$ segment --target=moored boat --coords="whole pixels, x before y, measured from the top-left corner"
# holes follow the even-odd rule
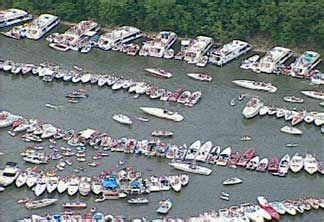
[[[167,120],[172,120],[178,122],[183,120],[184,118],[183,116],[176,112],[174,112],[167,110],[158,108],[146,107],[141,107],[139,108],[145,112],[145,113],[162,118],[169,119]]]
[[[174,167],[176,169],[197,174],[206,175],[208,176],[209,175],[212,173],[212,170],[206,167],[200,166],[194,163],[175,162],[172,162],[167,165]]]

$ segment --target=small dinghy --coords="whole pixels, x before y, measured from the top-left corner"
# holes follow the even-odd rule
[[[131,204],[148,204],[149,202],[149,200],[145,198],[135,198],[127,200],[128,203]]]
[[[78,209],[82,208],[86,208],[87,206],[88,205],[84,202],[79,202],[75,203],[65,203],[61,205],[65,208],[78,208]]]
[[[129,125],[133,124],[132,123],[132,120],[127,116],[123,114],[114,114],[112,118],[116,121],[122,124]]]
[[[157,208],[156,212],[162,214],[167,214],[172,207],[173,205],[170,199],[168,199],[160,201],[160,205],[158,209]]]
[[[162,130],[155,130],[152,132],[152,136],[159,137],[169,137],[173,136],[173,132],[172,131]]]
[[[231,185],[240,184],[244,181],[243,180],[237,177],[232,177],[234,178],[230,178],[223,181],[223,185]]]
[[[295,96],[284,96],[283,99],[284,101],[292,103],[303,103],[304,101],[303,99]]]
[[[288,126],[285,126],[281,128],[280,131],[288,134],[297,135],[302,135],[303,133],[303,131],[302,131],[297,128]]]
[[[196,80],[203,81],[205,81],[209,82],[213,80],[212,76],[208,75],[209,74],[199,73],[188,73],[187,76]]]
[[[161,69],[149,68],[144,70],[150,73],[155,76],[165,78],[171,78],[172,76],[172,74],[166,71]]]

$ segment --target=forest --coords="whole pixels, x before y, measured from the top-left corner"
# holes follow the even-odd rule
[[[145,31],[173,30],[180,36],[185,37],[193,37],[199,35],[206,35],[211,37],[220,42],[225,42],[232,39],[237,38],[245,40],[249,40],[260,37],[274,44],[280,44],[293,47],[304,46],[314,47],[319,51],[324,51],[324,0],[203,0],[0,0],[0,7],[3,8],[15,7],[27,10],[33,14],[48,13],[54,14],[58,16],[63,20],[76,22],[85,19],[93,19],[108,27],[123,25],[132,25],[140,28]]]

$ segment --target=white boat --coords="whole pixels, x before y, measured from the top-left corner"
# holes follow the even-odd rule
[[[316,126],[320,126],[324,124],[324,113],[319,113],[317,114],[316,114],[314,118],[315,118],[314,122]]]
[[[233,80],[232,82],[237,85],[241,87],[247,88],[249,89],[260,90],[273,93],[277,91],[277,87],[273,85],[269,82],[261,82],[249,80]]]
[[[212,170],[206,167],[200,166],[194,163],[190,163],[176,162],[172,162],[167,165],[174,167],[176,169],[197,174],[206,175],[208,176],[209,175],[212,173]]]
[[[29,200],[29,201],[25,203],[25,207],[28,209],[36,209],[44,207],[46,207],[55,203],[59,200],[57,199],[42,199],[38,200]]]
[[[213,78],[210,75],[202,73],[189,73],[186,75],[196,80],[202,81],[206,81],[208,82],[212,81]]]
[[[285,48],[281,47],[275,47],[273,48],[265,54],[265,56],[260,59],[258,70],[259,68],[260,72],[271,73],[280,65],[284,63],[287,59],[291,57],[292,53],[290,49]]]
[[[219,66],[221,66],[244,54],[248,52],[248,51],[252,49],[252,45],[246,42],[239,40],[232,40],[232,41],[215,50],[211,52],[210,57],[210,62]]]
[[[255,170],[257,167],[260,161],[260,157],[258,156],[253,157],[251,160],[249,160],[246,166],[246,169],[253,170]]]
[[[264,116],[264,115],[268,114],[269,109],[268,106],[264,106],[260,108],[259,113],[260,116]]]
[[[175,175],[173,176],[169,176],[170,185],[173,190],[177,192],[181,192],[180,191],[182,187],[180,176]]]
[[[198,140],[196,141],[190,145],[188,149],[187,150],[185,157],[186,160],[191,160],[195,159],[196,156],[201,146],[201,142],[202,141]]]
[[[71,203],[65,203],[61,205],[65,208],[76,208],[80,209],[81,208],[85,208],[87,207],[87,203],[83,202],[75,202]]]
[[[46,188],[48,193],[51,193],[57,189],[58,185],[58,181],[59,181],[58,177],[54,176],[52,177],[47,177],[47,181],[46,181],[47,183]]]
[[[206,162],[207,157],[212,148],[212,142],[210,141],[208,141],[204,143],[199,149],[196,155],[195,160],[197,161]]]
[[[158,117],[166,119],[171,120],[178,122],[183,120],[184,118],[183,116],[176,112],[174,112],[167,110],[158,108],[146,107],[140,107],[141,110],[148,114]]]
[[[102,191],[103,189],[101,181],[98,179],[93,179],[91,183],[91,189],[94,194],[99,195]]]
[[[291,159],[289,154],[285,154],[281,159],[279,163],[278,171],[278,175],[281,176],[285,176],[288,172],[290,165],[290,159]]]
[[[144,70],[156,76],[164,78],[171,78],[172,76],[172,74],[171,73],[161,69],[149,68],[148,68]]]
[[[309,72],[313,69],[319,64],[321,60],[320,58],[320,54],[316,52],[312,51],[305,51],[302,55],[297,58],[291,65],[291,75],[303,77],[309,74]]]
[[[197,38],[192,41],[191,42],[189,46],[185,49],[184,61],[191,64],[196,64],[202,56],[204,56],[212,46],[214,42],[212,38],[204,36],[198,36]]]
[[[304,158],[300,155],[297,153],[296,153],[292,156],[289,166],[290,166],[290,170],[295,173],[296,173],[303,169],[304,165]]]
[[[146,41],[148,42],[143,42],[143,46],[140,50],[139,55],[147,56],[158,57],[162,58],[177,40],[177,35],[173,32],[166,31],[162,31],[152,40]]]
[[[80,181],[79,187],[79,191],[82,196],[87,196],[91,191],[91,178],[87,177],[82,177]]]
[[[322,91],[301,91],[302,95],[303,93],[304,95],[315,99],[324,100],[324,92]]]
[[[172,207],[173,204],[172,203],[170,199],[168,199],[160,201],[160,205],[158,209],[157,208],[156,212],[162,214],[167,214]]]
[[[78,177],[72,177],[68,182],[68,194],[71,196],[75,195],[78,192],[80,180]]]
[[[267,169],[269,164],[269,160],[268,158],[264,158],[260,160],[256,169],[256,171],[261,172],[265,172]]]
[[[173,132],[172,131],[162,130],[154,130],[151,135],[153,136],[160,137],[169,137],[173,136]]]
[[[19,23],[27,21],[32,19],[32,15],[25,11],[18,9],[11,8],[6,10],[0,11],[0,28],[1,28]]]
[[[258,61],[260,58],[260,56],[258,55],[254,55],[242,61],[242,63],[240,67],[240,68],[245,69],[251,69],[255,66],[257,65]]]
[[[304,170],[308,173],[312,175],[313,174],[318,171],[318,164],[316,158],[311,154],[306,154],[305,158],[304,159]]]
[[[28,176],[26,180],[26,185],[30,188],[34,186],[37,182],[40,175],[36,173],[32,172],[31,171],[28,175]]]
[[[245,118],[252,118],[258,114],[260,109],[264,104],[259,98],[255,97],[254,97],[250,100],[248,101],[242,112],[242,113]]]
[[[0,128],[4,128],[10,126],[17,120],[23,118],[20,116],[18,116],[10,113],[6,111],[2,111],[1,113],[0,111]]]
[[[97,46],[102,49],[105,50],[109,50],[113,47],[117,45],[124,44],[139,38],[142,36],[142,33],[138,28],[130,26],[123,26],[106,33],[100,36]]]
[[[26,182],[29,174],[28,173],[27,171],[22,171],[24,172],[20,172],[20,173],[16,180],[15,179],[15,184],[18,188],[23,186]]]
[[[284,101],[294,103],[302,103],[305,101],[303,99],[295,96],[284,96],[283,99]]]
[[[37,164],[46,164],[48,161],[48,157],[43,153],[35,152],[27,156],[23,157],[23,160],[26,162],[35,164],[39,165]]]
[[[59,24],[60,20],[57,16],[52,15],[48,14],[41,14],[40,16],[35,19],[29,24],[28,23],[25,27],[26,31],[25,32],[25,36],[30,39],[38,40],[52,29]]]
[[[230,158],[232,151],[231,147],[228,147],[226,148],[220,152],[219,156],[216,162],[216,165],[225,166]]]
[[[304,132],[299,129],[294,127],[287,126],[285,126],[281,128],[280,131],[288,134],[297,135],[302,135],[303,133]]]
[[[15,162],[7,162],[6,166],[5,167],[0,175],[0,184],[5,187],[11,185],[17,178],[19,176],[20,170]]]
[[[231,185],[240,184],[244,181],[243,180],[237,177],[232,177],[234,178],[230,178],[223,181],[223,185]]]
[[[83,75],[82,74],[81,81],[83,83],[87,83],[91,80],[92,76],[92,74],[91,73],[87,73]]]
[[[149,200],[145,198],[134,198],[127,200],[128,203],[133,204],[145,204],[149,203]]]
[[[58,193],[63,193],[68,189],[68,185],[67,180],[66,178],[61,177],[58,182],[57,189]]]
[[[122,124],[129,125],[133,124],[132,123],[132,121],[127,115],[121,114],[114,114],[112,118],[116,121]]]
[[[36,196],[39,196],[43,194],[46,190],[47,184],[46,178],[47,177],[43,176],[39,178],[38,179],[36,185],[34,189],[34,192]]]

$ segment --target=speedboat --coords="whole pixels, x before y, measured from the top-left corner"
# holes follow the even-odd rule
[[[234,178],[230,178],[223,181],[223,185],[231,185],[240,184],[244,181],[243,180],[237,177],[232,177]]]
[[[65,192],[67,190],[68,186],[67,179],[65,177],[61,177],[58,182],[57,189],[58,192],[61,193]]]
[[[191,93],[191,97],[189,98],[185,104],[187,106],[191,107],[198,103],[198,102],[200,99],[202,95],[201,91],[196,91]]]
[[[259,163],[260,159],[260,157],[258,156],[253,157],[248,163],[247,162],[246,169],[252,170],[255,170],[257,167]]]
[[[172,74],[171,73],[161,69],[149,68],[144,70],[146,71],[152,74],[152,75],[164,78],[171,78],[172,76]]]
[[[279,167],[279,162],[280,162],[278,158],[275,157],[273,158],[269,161],[268,171],[271,172],[277,172]]]
[[[249,100],[247,104],[244,108],[242,112],[243,116],[246,118],[252,118],[258,114],[260,109],[264,104],[259,98],[255,97],[254,97]]]
[[[288,134],[297,135],[302,135],[303,133],[303,131],[302,131],[297,128],[288,126],[285,126],[281,128],[280,131]]]
[[[112,118],[116,121],[122,124],[129,125],[133,124],[132,123],[132,120],[127,116],[123,114],[114,114]]]
[[[28,176],[26,180],[26,185],[30,188],[34,186],[37,182],[40,175],[32,171],[28,174]]]
[[[79,191],[82,196],[85,196],[89,194],[91,190],[91,178],[87,177],[82,177],[80,181],[79,187]]]
[[[183,116],[176,112],[173,112],[168,110],[157,108],[145,107],[141,107],[139,108],[145,112],[145,113],[162,118],[169,119],[167,120],[172,120],[178,122],[183,120],[184,118]]]
[[[253,66],[256,65],[260,57],[259,55],[254,55],[242,61],[242,63],[240,67],[240,68],[248,70],[246,69],[252,69]]]
[[[206,81],[208,82],[212,81],[213,77],[207,74],[201,73],[188,73],[187,76],[196,80],[202,81]]]
[[[127,200],[128,203],[133,204],[145,204],[149,203],[149,200],[145,198],[134,198]]]
[[[268,158],[264,158],[260,160],[256,169],[256,171],[261,172],[265,172],[267,170],[269,162]]]
[[[53,204],[59,200],[57,199],[42,199],[38,200],[29,200],[29,201],[25,203],[25,207],[28,209],[36,209],[44,207],[46,207]]]
[[[47,177],[43,176],[41,177],[37,180],[37,181],[34,191],[35,195],[38,196],[42,195],[46,190],[47,185],[46,178]]]
[[[151,135],[157,137],[169,137],[173,136],[173,132],[172,131],[162,130],[154,130]]]
[[[20,172],[20,173],[15,181],[15,183],[18,188],[23,186],[25,184],[28,177],[28,172],[26,171],[22,171],[24,172]]]
[[[302,103],[305,101],[303,99],[295,96],[284,96],[283,99],[284,101],[294,103]]]
[[[212,170],[206,167],[200,166],[194,163],[175,162],[172,162],[167,165],[174,167],[176,169],[197,174],[206,175],[208,176],[209,175],[212,173]]]
[[[257,197],[257,199],[261,207],[271,216],[272,220],[278,220],[280,219],[280,215],[279,214],[272,206],[273,205],[270,205],[264,196],[261,196]]]
[[[268,108],[269,110],[268,106],[264,106],[260,108],[259,113],[260,116],[264,116],[264,115],[268,114]]]
[[[306,115],[306,111],[302,111],[300,112],[292,118],[291,122],[293,126],[298,124],[302,122],[304,119]]]
[[[172,207],[173,204],[172,203],[170,199],[168,199],[160,201],[160,205],[158,209],[157,208],[156,212],[162,214],[167,214]]]
[[[17,163],[13,162],[7,162],[6,166],[5,167],[0,175],[0,177],[1,185],[5,187],[10,185],[16,180],[20,173],[20,169],[17,167]]]
[[[183,91],[185,92],[181,93],[177,100],[178,103],[184,104],[189,100],[191,96],[191,92],[189,91]]]
[[[318,164],[315,157],[311,154],[306,154],[304,160],[304,170],[308,173],[312,175],[313,174],[318,171]]]
[[[220,153],[218,158],[216,162],[216,165],[225,166],[226,166],[228,161],[229,161],[231,154],[232,150],[231,147],[228,147],[226,148],[222,151]]]
[[[201,146],[201,142],[202,141],[198,140],[196,141],[190,145],[188,149],[187,150],[185,157],[186,160],[191,160],[195,159],[198,152]]]
[[[98,179],[93,179],[91,183],[91,189],[93,193],[97,195],[101,193],[103,188],[102,185],[101,181]]]
[[[324,100],[324,92],[320,91],[301,91],[301,93],[307,96],[315,99]]]
[[[173,175],[175,176],[169,176],[170,185],[173,190],[177,192],[181,192],[180,191],[182,187],[181,178],[181,176]]]
[[[295,173],[296,173],[303,169],[304,165],[304,158],[300,155],[297,153],[295,153],[293,157],[291,159],[289,166],[290,166],[290,170]]]
[[[255,156],[256,152],[257,151],[253,148],[251,148],[247,150],[240,158],[236,164],[238,166],[242,167],[246,167],[247,163]]]
[[[276,92],[277,91],[277,87],[273,85],[269,82],[269,83],[264,82],[260,82],[248,80],[233,80],[232,82],[237,85],[241,87],[250,89],[266,91],[272,93]]]
[[[74,202],[76,203],[72,202],[74,203],[65,203],[61,205],[65,208],[77,208],[79,209],[88,207],[86,206],[88,205],[84,202]]]
[[[290,163],[290,159],[291,159],[289,154],[285,154],[282,158],[279,163],[278,172],[278,176],[285,176],[288,172]]]
[[[80,180],[79,177],[72,177],[68,182],[68,194],[71,196],[75,195],[78,192]]]
[[[81,78],[81,82],[84,83],[85,83],[89,82],[92,78],[92,74],[90,73],[85,73],[87,74],[83,74]]]
[[[205,162],[210,151],[211,151],[212,147],[212,142],[210,141],[208,141],[204,143],[199,149],[196,155],[195,160],[198,161]]]

